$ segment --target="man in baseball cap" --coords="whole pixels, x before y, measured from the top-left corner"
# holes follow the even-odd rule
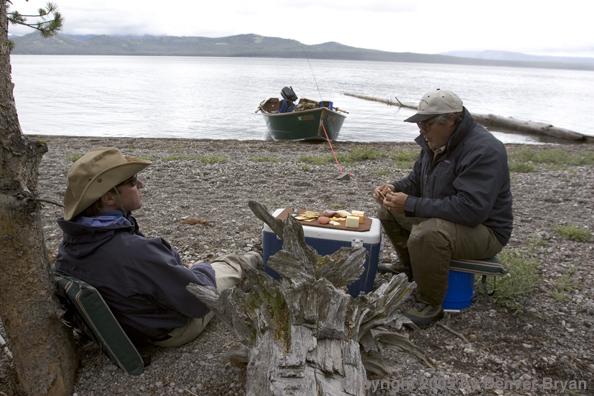
[[[450,91],[440,89],[423,94],[416,113],[404,121],[416,123],[420,134],[416,139],[421,151],[412,171],[406,178],[376,187],[373,198],[381,205],[378,211],[378,216],[400,259],[398,263],[379,263],[378,270],[382,272],[407,273],[409,280],[417,282],[417,302],[404,315],[419,327],[426,327],[443,317],[443,304],[448,287],[449,264],[452,259],[486,259],[495,256],[508,243],[512,230],[513,222],[509,172],[505,146],[482,126],[476,123],[457,95]]]
[[[424,95],[418,105],[418,110],[416,114],[403,121],[407,122],[416,123],[426,121],[440,114],[457,113],[463,111],[463,102],[457,95],[450,91],[437,89],[439,90],[429,92]]]
[[[131,212],[141,208],[143,183],[136,175],[150,165],[150,161],[124,157],[117,148],[103,147],[89,151],[72,165],[68,173],[68,185],[64,199],[64,217],[57,220],[63,232],[63,239],[59,247],[55,268],[62,273],[78,278],[92,285],[98,290],[129,337],[135,344],[150,343],[165,347],[175,347],[191,341],[197,337],[213,316],[206,306],[185,289],[189,283],[226,289],[235,286],[242,278],[242,265],[257,268],[262,267],[262,256],[256,252],[250,252],[244,255],[228,254],[218,258],[211,263],[198,261],[187,268],[174,248],[163,238],[148,239],[140,231],[137,223]]]
[[[463,105],[462,101],[457,95],[452,92],[444,90],[437,90],[426,93],[419,103],[418,110],[416,114],[406,119],[405,122],[416,123],[426,142],[432,150],[444,147],[447,140],[461,120],[463,116]]]

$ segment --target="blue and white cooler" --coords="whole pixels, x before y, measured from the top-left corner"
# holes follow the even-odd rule
[[[359,280],[348,286],[349,292],[355,298],[362,292],[368,293],[372,290],[383,245],[380,223],[379,219],[365,217],[364,223],[360,225],[360,229],[350,229],[343,226],[320,225],[319,222],[310,225],[302,223],[306,243],[317,251],[320,256],[329,255],[337,251],[342,247],[365,247],[370,254],[365,263],[365,269]],[[283,241],[265,224],[263,230],[263,251],[264,271],[275,279],[280,280],[281,276],[267,265],[268,258],[282,249]],[[284,219],[292,213],[292,209],[278,209],[272,214],[277,218]],[[299,210],[300,214],[306,210]]]

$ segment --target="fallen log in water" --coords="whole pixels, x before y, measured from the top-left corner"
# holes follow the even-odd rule
[[[512,117],[506,117],[490,114],[487,115],[472,113],[473,118],[479,123],[486,127],[490,126],[522,133],[536,134],[545,135],[567,140],[578,141],[586,141],[587,137],[584,135],[567,129],[556,127],[550,124],[538,122],[517,120]]]
[[[393,105],[401,107],[409,107],[417,109],[416,108],[416,106],[408,105],[404,104],[399,101],[395,101],[367,96],[349,93],[344,93],[344,95],[358,98],[371,101],[375,101],[383,103],[390,105]]]
[[[220,292],[215,288],[190,284],[187,289],[209,307],[236,335],[244,347],[232,350],[237,360],[243,354],[247,363],[246,394],[254,396],[279,395],[325,395],[329,396],[366,395],[367,373],[390,375],[396,367],[382,356],[381,351],[388,348],[413,354],[428,366],[432,366],[424,352],[413,344],[408,338],[393,329],[401,329],[403,323],[411,323],[400,313],[415,288],[404,275],[395,276],[372,293],[355,298],[351,297],[346,286],[359,278],[363,271],[367,252],[365,248],[343,248],[329,256],[320,257],[315,250],[305,243],[302,226],[291,215],[285,220],[277,220],[259,203],[250,201],[249,206],[256,216],[267,224],[283,241],[283,249],[269,258],[267,264],[282,276],[282,281],[277,281],[264,272],[250,268],[242,268],[253,288],[247,293],[236,287]]]
[[[378,98],[367,96],[349,93],[344,93],[344,95],[358,98],[366,100],[379,102],[384,103],[390,105],[402,107],[409,108],[416,110],[418,108],[418,104],[409,103],[402,102],[397,98],[396,97],[396,101],[394,101],[387,99]]]
[[[482,114],[471,113],[474,119],[479,123],[486,127],[492,127],[519,133],[524,133],[550,136],[562,139],[576,141],[582,141],[591,140],[586,135],[562,128],[556,127],[550,124],[538,122],[518,120],[512,117],[506,117],[490,114],[486,115]],[[397,97],[395,101],[390,100],[348,93],[343,93],[346,95],[372,101],[376,101],[390,105],[414,109],[417,110],[417,105],[409,103],[402,103]]]

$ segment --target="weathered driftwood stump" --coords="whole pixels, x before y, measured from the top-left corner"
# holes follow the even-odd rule
[[[189,284],[188,289],[211,309],[237,336],[247,354],[247,394],[260,396],[269,395],[362,395],[366,393],[367,371],[377,374],[389,374],[392,370],[389,362],[383,359],[381,352],[386,347],[412,353],[430,365],[423,352],[402,335],[389,330],[385,325],[390,323],[398,329],[406,321],[399,309],[414,290],[414,285],[408,283],[406,276],[396,276],[377,290],[353,299],[345,287],[358,279],[363,272],[367,251],[363,248],[342,248],[331,256],[320,257],[315,250],[306,244],[302,227],[295,219],[277,220],[260,204],[252,201],[248,204],[256,216],[267,224],[283,241],[283,250],[268,259],[268,265],[282,276],[282,281],[275,280],[263,271],[244,268],[245,275],[253,285],[248,294],[237,287],[220,292],[213,288]]]

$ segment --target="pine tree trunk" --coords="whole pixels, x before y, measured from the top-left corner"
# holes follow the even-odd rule
[[[59,319],[60,308],[53,294],[54,288],[40,221],[40,205],[37,199],[37,182],[39,161],[48,148],[39,142],[30,142],[22,135],[15,106],[7,37],[7,19],[6,0],[0,2],[0,110],[0,318],[7,333],[7,340],[14,362],[21,387],[28,395],[67,395],[71,393],[76,363],[74,347],[71,334]]]

